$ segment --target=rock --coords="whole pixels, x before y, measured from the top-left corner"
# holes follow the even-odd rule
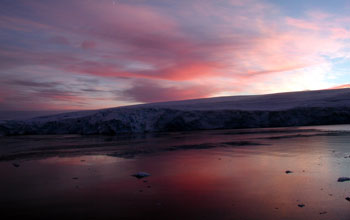
[[[17,168],[21,166],[17,163],[12,163],[13,166]]]
[[[327,213],[328,212],[324,211],[319,213],[320,215],[327,214]]]
[[[80,178],[77,177],[73,177],[72,179],[76,180]]]
[[[298,207],[303,208],[301,207],[305,207],[305,204],[298,204]]]
[[[150,176],[151,175],[145,172],[138,172],[138,173],[131,175],[139,179],[145,178]]]
[[[340,177],[339,179],[338,177],[338,182],[341,182],[350,181],[350,178],[348,177]]]
[[[350,202],[350,197],[346,197],[345,199]]]
[[[288,170],[284,172],[287,174],[293,173],[293,171],[292,171]]]

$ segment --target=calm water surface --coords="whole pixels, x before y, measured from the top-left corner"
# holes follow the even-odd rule
[[[45,219],[61,219],[65,218],[86,219],[246,219],[256,220],[321,219],[350,220],[350,202],[344,198],[350,197],[350,182],[337,182],[338,177],[350,177],[350,125],[340,126],[328,126],[289,128],[228,130],[175,133],[165,133],[153,135],[106,137],[98,136],[24,136],[0,138],[1,143],[0,152],[0,209],[4,220],[16,217]],[[151,173],[150,177],[138,179],[130,175],[141,171]],[[292,174],[286,174],[285,170],[291,170]]]

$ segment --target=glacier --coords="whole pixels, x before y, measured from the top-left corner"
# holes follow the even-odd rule
[[[233,96],[177,101],[143,104],[96,110],[78,111],[23,120],[0,120],[0,136],[10,135],[55,134],[82,134],[86,135],[99,134],[111,135],[129,133],[137,133],[179,131],[218,129],[277,127],[341,124],[350,124],[350,89],[325,90],[294,92],[258,95]]]

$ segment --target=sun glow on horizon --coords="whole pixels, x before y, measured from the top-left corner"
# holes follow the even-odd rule
[[[336,6],[317,1],[303,3],[304,7],[300,7],[301,3],[285,2],[277,0],[233,0],[205,1],[194,0],[183,2],[166,2],[158,0],[146,1],[113,1],[109,0],[95,1],[42,1],[32,2],[19,0],[1,2],[0,30],[4,34],[0,35],[0,110],[96,109],[142,103],[234,95],[247,95],[309,90],[325,89],[347,84],[350,79],[349,69],[350,53],[350,17],[345,13],[349,5],[342,1]]]

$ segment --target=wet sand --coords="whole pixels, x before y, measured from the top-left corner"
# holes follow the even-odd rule
[[[350,182],[337,182],[338,177],[350,177],[350,125],[268,129],[223,130],[134,136],[108,137],[94,136],[29,136],[1,138],[0,172],[2,177],[0,183],[0,207],[2,215],[7,219],[16,217],[44,219],[60,219],[64,218],[87,219],[250,219],[255,220],[279,219],[283,220],[294,219],[331,219],[346,220],[350,219],[350,202],[345,199],[350,196]],[[141,171],[149,173],[149,177],[138,179],[131,175]],[[286,170],[293,171],[287,174]]]

